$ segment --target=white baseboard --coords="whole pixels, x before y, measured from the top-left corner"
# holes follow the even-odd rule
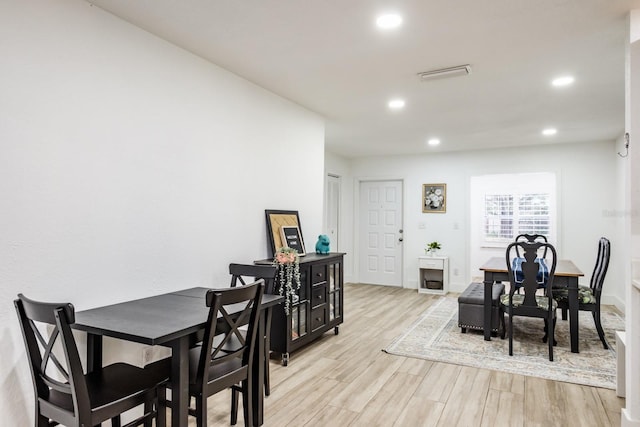
[[[640,419],[631,419],[629,414],[626,408],[621,409],[621,427],[640,427]]]

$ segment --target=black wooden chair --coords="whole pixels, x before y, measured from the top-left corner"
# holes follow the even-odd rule
[[[114,427],[121,427],[120,413],[144,404],[144,414],[124,426],[151,425],[154,417],[158,426],[164,426],[166,421],[166,410],[158,410],[158,401],[164,398],[164,388],[160,386],[168,377],[160,369],[145,369],[123,363],[116,363],[92,372],[84,374],[75,340],[70,327],[75,321],[75,310],[71,303],[49,303],[33,301],[20,294],[14,302],[26,347],[32,378],[35,396],[35,426],[42,427],[60,424],[67,426],[96,426],[109,419]],[[62,350],[56,350],[60,345]]]
[[[252,364],[258,326],[262,296],[264,292],[264,280],[259,280],[254,283],[239,287],[208,290],[205,299],[209,312],[202,343],[189,351],[189,396],[195,400],[195,407],[189,407],[189,414],[196,417],[196,426],[207,427],[207,398],[224,390],[231,389],[233,394],[242,392],[245,426],[253,426],[252,375]],[[166,372],[171,372],[171,362],[169,357],[151,364],[160,367]],[[235,426],[237,409],[232,404],[231,415],[231,424]],[[166,405],[171,406],[171,402],[167,400]],[[240,329],[246,325],[246,330]]]
[[[578,292],[579,310],[591,312],[600,339],[605,350],[609,348],[605,337],[601,322],[601,317],[600,313],[602,289],[608,268],[610,256],[610,242],[607,238],[603,237],[599,239],[598,250],[595,266],[591,277],[589,286],[579,286]],[[557,302],[562,312],[562,319],[567,321],[567,312],[569,307],[568,296],[568,290],[565,288],[553,288],[553,295]]]
[[[513,325],[514,317],[519,316],[542,318],[545,322],[545,328],[548,334],[549,360],[553,362],[553,349],[557,303],[552,296],[552,286],[555,272],[557,257],[555,248],[551,244],[543,242],[515,241],[508,246],[506,252],[506,259],[510,283],[514,283],[516,274],[513,260],[519,256],[521,250],[524,258],[520,265],[523,277],[522,284],[523,294],[516,293],[516,287],[511,286],[509,293],[502,296],[500,305],[502,313],[503,331],[505,331],[504,322],[504,312],[509,315],[509,355],[513,355]],[[547,286],[543,289],[544,295],[537,295],[539,284],[537,279],[539,272],[538,252],[540,249],[547,250],[551,255],[548,260],[547,265],[548,271]]]
[[[206,303],[210,311],[202,347],[199,354],[192,350],[190,361],[190,370],[195,375],[190,386],[190,395],[194,397],[196,402],[195,414],[198,427],[206,427],[207,413],[206,398],[228,388],[232,388],[232,396],[242,392],[245,426],[253,425],[252,390],[253,386],[251,368],[255,346],[262,296],[264,292],[264,280],[259,280],[252,284],[234,288],[211,290],[207,292]],[[232,304],[243,304],[244,308],[238,316],[230,316],[225,306]],[[232,398],[231,424],[236,425],[237,406],[234,408],[233,400],[238,401]],[[232,352],[228,350],[228,344],[230,340],[240,343]],[[213,340],[221,334],[225,338],[221,340]],[[246,331],[239,329],[247,324]]]
[[[230,287],[235,287],[239,285],[244,286],[256,280],[263,279],[265,283],[265,294],[273,294],[275,287],[275,279],[278,271],[276,266],[264,265],[241,264],[231,263],[229,266],[229,273],[232,275]],[[264,355],[264,391],[266,396],[270,396],[270,376],[269,371],[270,349],[270,333],[272,313],[271,309],[267,309],[265,318]],[[237,399],[237,392],[233,398]]]

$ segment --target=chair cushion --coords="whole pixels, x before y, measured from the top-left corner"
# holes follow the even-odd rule
[[[578,289],[578,299],[579,303],[584,304],[592,304],[596,303],[596,298],[592,291],[590,287],[586,286],[580,285]],[[568,294],[569,292],[567,288],[553,288],[553,296],[555,300],[562,302],[568,302]]]
[[[535,261],[539,266],[538,272],[536,276],[536,280],[538,284],[538,288],[545,288],[548,280],[549,272],[548,268],[546,264],[546,260],[543,258],[536,257]],[[524,275],[522,269],[522,264],[526,259],[522,257],[517,257],[512,260],[512,269],[514,273],[514,277],[515,281],[514,286],[518,288],[522,286],[524,279]]]
[[[549,299],[546,296],[536,295],[536,300],[538,305],[541,310],[548,311],[548,303]],[[524,294],[513,294],[513,306],[518,307],[522,305],[524,301]],[[505,294],[501,296],[500,301],[503,306],[508,307],[509,303],[509,294]],[[557,307],[557,302],[554,300],[552,300],[552,308],[554,311]]]

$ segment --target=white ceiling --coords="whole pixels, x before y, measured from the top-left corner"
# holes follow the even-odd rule
[[[278,0],[89,0],[93,4],[281,96],[322,115],[326,120],[326,143],[329,150],[347,157],[417,153],[515,146],[614,140],[624,133],[625,46],[628,10],[640,7],[640,0]],[[470,63],[472,74],[420,83],[417,72]],[[377,14],[391,10],[403,15],[403,25],[395,31],[380,32],[374,25]],[[574,85],[561,89],[551,88],[551,78],[567,74],[576,76]],[[385,104],[394,96],[406,99],[405,109],[392,113]],[[544,138],[540,132],[546,127],[557,127],[557,135]],[[443,142],[437,147],[426,147],[426,139],[437,136]]]

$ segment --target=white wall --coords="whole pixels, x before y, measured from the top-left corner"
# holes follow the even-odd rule
[[[322,118],[79,0],[40,1],[32,0],[0,1],[0,167],[0,293],[2,300],[0,307],[0,418],[18,426],[31,425],[33,402],[31,384],[12,301],[19,291],[35,299],[72,301],[78,310],[191,286],[228,286],[228,262],[248,262],[268,256],[264,209],[299,209],[305,235],[313,236],[321,233],[324,161],[324,124]]]
[[[612,259],[605,287],[605,302],[624,308],[624,292],[621,283],[624,261],[624,249],[615,244],[622,241],[623,219],[617,213],[622,211],[618,195],[617,149],[615,142],[608,142],[554,145],[545,145],[544,147],[457,152],[424,155],[360,158],[349,161],[350,168],[342,167],[352,175],[353,185],[344,184],[357,190],[359,179],[386,178],[390,176],[403,179],[405,187],[403,287],[416,288],[418,276],[417,257],[424,254],[423,248],[427,242],[438,240],[444,245],[441,253],[450,256],[450,269],[451,291],[462,291],[474,276],[481,276],[478,266],[469,264],[470,251],[477,249],[469,247],[469,184],[471,176],[501,173],[550,171],[556,173],[560,203],[557,244],[561,257],[572,259],[585,274],[583,283],[587,284],[594,265],[599,237],[606,236],[612,241]],[[446,183],[448,200],[446,214],[423,214],[421,208],[421,192],[423,183]],[[339,163],[328,156],[326,169],[330,169]],[[357,266],[357,248],[354,247],[352,261]],[[352,226],[348,233],[353,236],[357,228]],[[357,270],[351,280],[357,281]],[[421,222],[425,224],[425,229],[419,228]]]

